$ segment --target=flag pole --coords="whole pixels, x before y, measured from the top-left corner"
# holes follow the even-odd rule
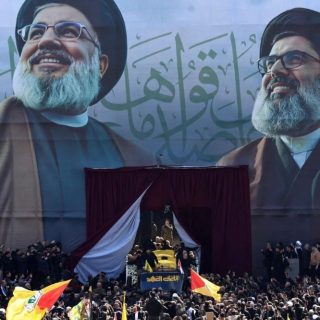
[[[123,302],[122,311],[121,320],[127,320],[127,312],[125,299],[126,293],[126,291],[123,291]]]
[[[92,287],[90,284],[89,289],[89,320],[92,320]]]

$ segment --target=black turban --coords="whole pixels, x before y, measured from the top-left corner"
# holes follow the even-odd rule
[[[276,35],[286,32],[292,32],[304,37],[310,41],[317,52],[320,54],[320,13],[316,11],[310,9],[302,8],[294,8],[281,13],[269,22],[264,31],[262,36],[260,50],[260,57],[269,55],[273,45],[273,41]]]
[[[33,22],[35,12],[38,7],[46,4],[53,3],[65,4],[74,7],[83,13],[90,22],[94,29],[98,37],[101,47],[102,53],[108,55],[109,61],[108,69],[101,81],[101,87],[97,98],[91,103],[93,104],[103,98],[115,85],[121,76],[126,63],[127,51],[127,41],[125,25],[121,13],[113,0],[25,0],[18,13],[16,24],[16,42],[19,55],[25,43],[17,33],[17,30]]]

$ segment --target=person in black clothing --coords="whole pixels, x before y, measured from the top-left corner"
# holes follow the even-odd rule
[[[144,308],[148,313],[148,319],[151,320],[159,320],[160,318],[161,313],[167,309],[161,302],[154,291],[150,291],[149,296],[145,304],[145,308]]]
[[[275,314],[272,304],[268,304],[266,305],[266,309],[263,314],[263,316],[262,314],[263,319],[268,319],[273,318]]]
[[[311,253],[310,245],[307,243],[306,243],[303,248],[301,255],[301,276],[310,275],[310,271],[309,269]]]
[[[246,310],[247,314],[249,314],[249,319],[253,319],[256,313],[255,306],[254,302],[252,301],[247,301],[247,305]]]
[[[7,306],[7,304],[10,298],[12,293],[11,294],[10,288],[7,283],[6,280],[0,280],[0,302],[2,306]]]
[[[293,244],[289,244],[291,245],[287,245],[285,249],[285,256],[289,259],[297,259],[298,257]]]
[[[187,277],[190,276],[191,260],[190,258],[187,250],[183,250],[182,255],[182,257],[180,261],[181,262],[181,266],[184,272],[184,273]]]
[[[284,249],[281,245],[277,245],[276,248],[273,260],[272,268],[273,272],[273,276],[281,283],[284,283],[286,277],[285,274],[285,270],[289,265],[289,263],[287,259],[284,254]]]
[[[164,305],[167,309],[167,311],[166,311],[170,316],[171,320],[172,319],[176,316],[177,308],[177,304],[175,300],[169,300],[164,303]]]
[[[296,320],[302,320],[303,318],[303,312],[304,308],[300,303],[299,299],[295,299],[294,309],[295,317]]]
[[[141,258],[142,262],[142,266],[144,266],[146,262],[147,261],[150,266],[154,271],[158,263],[158,260],[155,254],[149,249],[148,249],[142,254]]]

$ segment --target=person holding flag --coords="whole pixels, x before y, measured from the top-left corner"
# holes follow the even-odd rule
[[[148,272],[153,272],[156,268],[158,263],[158,259],[157,257],[152,250],[148,248],[143,253],[141,257],[143,265],[144,270]]]
[[[70,320],[91,320],[91,313],[92,315],[91,308],[91,303],[90,298],[86,297],[84,297],[81,301],[68,312],[68,316]]]
[[[6,312],[6,320],[40,320],[43,318],[47,311],[49,311],[68,285],[71,280],[67,280],[61,282],[55,283],[44,288],[40,290],[34,291],[28,290],[22,287],[16,287],[13,292],[13,296],[10,300]]]
[[[221,300],[221,295],[218,293],[221,287],[213,283],[202,277],[197,273],[191,269],[191,291],[197,293],[207,296],[212,297],[218,302],[222,301]]]
[[[78,304],[73,307],[67,314],[70,320],[80,320],[82,319],[82,315],[84,311],[84,300],[81,300]]]

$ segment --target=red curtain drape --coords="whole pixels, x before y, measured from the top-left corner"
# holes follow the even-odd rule
[[[183,168],[158,168],[154,167],[140,168],[102,169],[86,169],[87,231],[87,242],[72,254],[74,263],[100,239],[122,215],[137,197],[151,184],[141,203],[141,211],[162,210],[164,205],[170,203],[177,218],[186,231],[202,247],[201,262],[201,272],[215,272],[224,273],[231,269],[239,274],[251,270],[251,230],[249,184],[247,165],[237,167]]]

